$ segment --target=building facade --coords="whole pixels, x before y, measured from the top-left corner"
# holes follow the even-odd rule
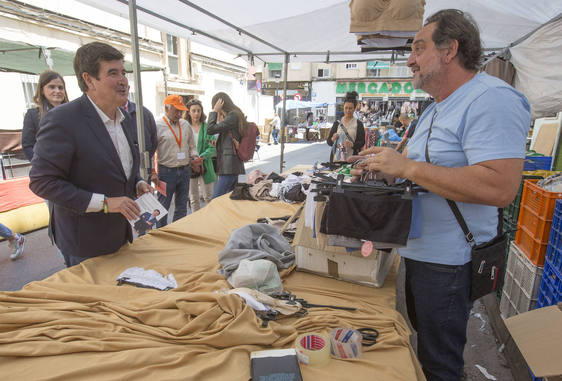
[[[167,94],[180,94],[187,100],[194,97],[202,100],[206,113],[210,111],[210,99],[218,91],[226,91],[248,116],[249,120],[260,122],[260,104],[265,103],[256,90],[247,89],[247,62],[230,54],[139,24],[138,30],[139,37],[138,41],[141,66],[150,70],[141,72],[143,104],[157,116],[163,113],[163,101]],[[51,59],[51,69],[64,73],[68,96],[71,100],[81,95],[73,70],[68,68],[74,53],[82,44],[97,41],[109,43],[124,53],[126,61],[132,62],[129,19],[71,0],[47,1],[39,0],[28,0],[24,3],[16,0],[0,0],[0,41],[7,41],[38,46],[54,47],[68,53],[64,60]],[[30,73],[0,72],[4,91],[0,93],[0,108],[4,117],[3,129],[18,130],[22,128],[24,115],[28,108],[35,107],[32,100],[40,76]],[[133,74],[129,78],[131,88],[130,99],[134,100]],[[272,107],[267,107],[268,114],[262,112],[262,119],[273,114]],[[267,105],[273,103],[269,98]],[[0,68],[3,61],[0,56]]]

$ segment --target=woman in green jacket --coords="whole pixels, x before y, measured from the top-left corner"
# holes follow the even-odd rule
[[[191,162],[191,179],[189,188],[190,206],[193,213],[200,209],[200,195],[202,194],[204,202],[208,204],[211,200],[216,176],[212,162],[212,158],[216,153],[214,136],[209,136],[207,133],[206,115],[204,114],[202,104],[199,100],[193,99],[187,103],[187,108],[186,119],[189,123],[197,143],[197,149],[200,159]]]

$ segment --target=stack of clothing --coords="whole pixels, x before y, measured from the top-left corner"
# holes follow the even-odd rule
[[[398,1],[376,0],[355,0],[350,3],[350,14],[351,18],[350,27],[350,32],[355,33],[357,37],[358,45],[362,46],[362,51],[369,51],[379,49],[386,49],[410,47],[414,36],[421,29],[423,19],[425,0],[406,0]]]
[[[279,175],[273,172],[266,174],[258,170],[253,170],[247,177],[247,183],[237,183],[230,197],[234,200],[276,201],[280,200],[289,203],[301,202],[305,200],[308,187],[310,183],[310,177],[298,172],[284,176]]]

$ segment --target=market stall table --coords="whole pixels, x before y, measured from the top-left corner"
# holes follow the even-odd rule
[[[383,288],[375,289],[287,269],[281,273],[285,288],[311,303],[353,306],[357,311],[344,311],[321,308],[310,309],[307,316],[273,321],[264,329],[252,309],[236,295],[226,295],[222,291],[231,287],[218,272],[217,252],[225,245],[232,229],[255,222],[258,217],[291,215],[298,206],[279,202],[232,201],[225,195],[199,211],[163,228],[149,233],[114,254],[91,259],[71,268],[63,270],[42,281],[29,283],[21,291],[0,293],[0,372],[4,379],[47,380],[234,380],[247,381],[250,377],[250,352],[265,349],[292,347],[298,334],[308,332],[326,333],[335,326],[375,328],[381,333],[377,343],[367,348],[360,358],[349,361],[331,359],[324,367],[300,366],[304,380],[320,379],[333,380],[365,379],[424,380],[421,369],[409,341],[410,332],[403,318],[395,309],[396,265],[390,273]],[[116,284],[116,277],[132,265],[155,270],[164,275],[173,273],[179,287],[167,292]]]

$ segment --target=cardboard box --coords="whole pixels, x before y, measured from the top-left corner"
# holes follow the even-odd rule
[[[321,238],[322,234],[318,234],[314,239],[312,235],[312,230],[304,225],[306,212],[304,211],[298,222],[297,230],[294,240],[297,270],[311,272],[316,274],[373,287],[382,287],[385,279],[398,254],[396,248],[389,253],[376,250],[368,257],[363,257],[359,251],[348,252],[344,247],[327,245],[327,239]],[[317,226],[321,226],[319,220],[325,205],[325,202],[317,202]]]
[[[562,375],[562,302],[555,306],[551,306],[537,309],[514,316],[505,320],[505,324],[535,377],[543,377],[547,376],[549,380],[556,380],[558,376]]]
[[[368,257],[364,257],[357,251],[346,253],[337,253],[299,246],[295,247],[297,271],[305,271],[337,279],[360,284],[372,287],[382,287],[385,279],[397,255],[396,248],[389,253],[378,250],[376,250]]]

